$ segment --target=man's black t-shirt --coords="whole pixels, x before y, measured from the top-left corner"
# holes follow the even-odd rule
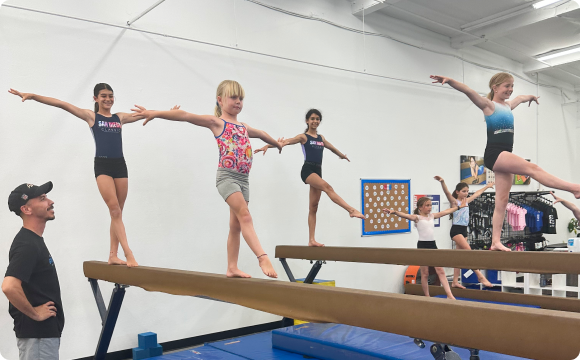
[[[54,262],[42,238],[30,230],[22,228],[14,239],[9,252],[9,264],[5,276],[12,276],[22,281],[22,287],[27,299],[34,308],[50,301],[54,302],[57,310],[56,317],[51,317],[41,322],[35,321],[21,312],[10,303],[9,312],[14,320],[14,329],[17,338],[60,338],[64,324],[64,314],[62,306],[59,282]]]

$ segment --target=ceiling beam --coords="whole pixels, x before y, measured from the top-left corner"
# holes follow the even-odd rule
[[[363,16],[363,11],[365,16],[370,14],[376,11],[386,7],[405,0],[353,0],[351,6],[353,15],[361,17]]]
[[[154,4],[138,15],[131,20],[127,21],[127,25],[130,26],[135,22],[155,8],[159,5],[165,1],[166,0],[159,0]]]
[[[478,37],[478,39],[468,35],[462,35],[452,38],[451,43],[452,47],[458,49],[479,44],[488,40],[501,37],[511,31],[549,19],[562,15],[580,8],[579,4],[575,1],[569,1],[558,5],[535,10],[531,3],[525,6],[519,6],[509,10],[472,22],[461,27],[463,31],[466,31]]]
[[[578,61],[580,61],[580,43],[572,46],[554,51],[549,52],[541,55],[537,55],[536,58],[541,58],[547,55],[556,55],[560,54],[562,55],[552,58],[548,59],[536,60],[530,60],[524,64],[524,72],[529,73],[539,72],[551,68],[556,67]]]

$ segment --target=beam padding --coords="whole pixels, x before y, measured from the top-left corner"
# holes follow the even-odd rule
[[[538,306],[544,309],[573,312],[580,313],[580,300],[571,298],[565,298],[550,296],[523,294],[494,291],[487,291],[467,289],[452,288],[452,292],[455,297],[467,298],[477,300],[499,302],[517,304]],[[405,294],[424,296],[423,291],[420,284],[405,284]],[[431,296],[442,295],[446,295],[444,289],[440,286],[429,286],[429,292]]]
[[[454,301],[372,291],[316,286],[272,280],[229,278],[223,275],[140,266],[133,268],[89,260],[83,264],[85,277],[139,287],[147,290],[172,294],[194,296],[203,295],[258,310],[291,318],[297,318],[315,322],[328,322],[350,325],[434,341],[462,347],[479,349],[541,360],[568,360],[576,357],[580,351],[578,336],[580,332],[580,314],[491,304]]]
[[[580,253],[538,252],[509,252],[474,250],[461,250],[388,248],[340,247],[276,246],[275,258],[335,261],[406,265],[416,265],[476,269],[486,269],[536,273],[569,274],[580,274]]]

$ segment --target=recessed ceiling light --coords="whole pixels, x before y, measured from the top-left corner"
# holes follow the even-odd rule
[[[543,0],[533,4],[533,6],[535,9],[539,9],[555,3],[561,0]]]
[[[571,54],[575,53],[580,52],[580,45],[576,45],[578,46],[571,47],[566,49],[555,51],[539,57],[537,57],[537,60],[542,61],[544,61]]]

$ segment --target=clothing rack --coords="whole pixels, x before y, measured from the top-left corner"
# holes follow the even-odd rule
[[[492,221],[495,204],[495,192],[486,192],[470,203],[470,223],[468,227],[468,241],[472,249],[480,249],[485,250],[489,249],[491,245],[492,227]],[[502,227],[501,243],[515,250],[533,251],[542,249],[547,245],[546,240],[543,236],[544,233],[543,228],[539,231],[532,232],[528,226],[520,230],[516,230],[509,224],[507,213]],[[520,192],[510,192],[509,197],[509,203],[519,206],[531,207],[542,206],[553,209],[553,202],[543,196],[550,195],[550,191],[522,191]]]

